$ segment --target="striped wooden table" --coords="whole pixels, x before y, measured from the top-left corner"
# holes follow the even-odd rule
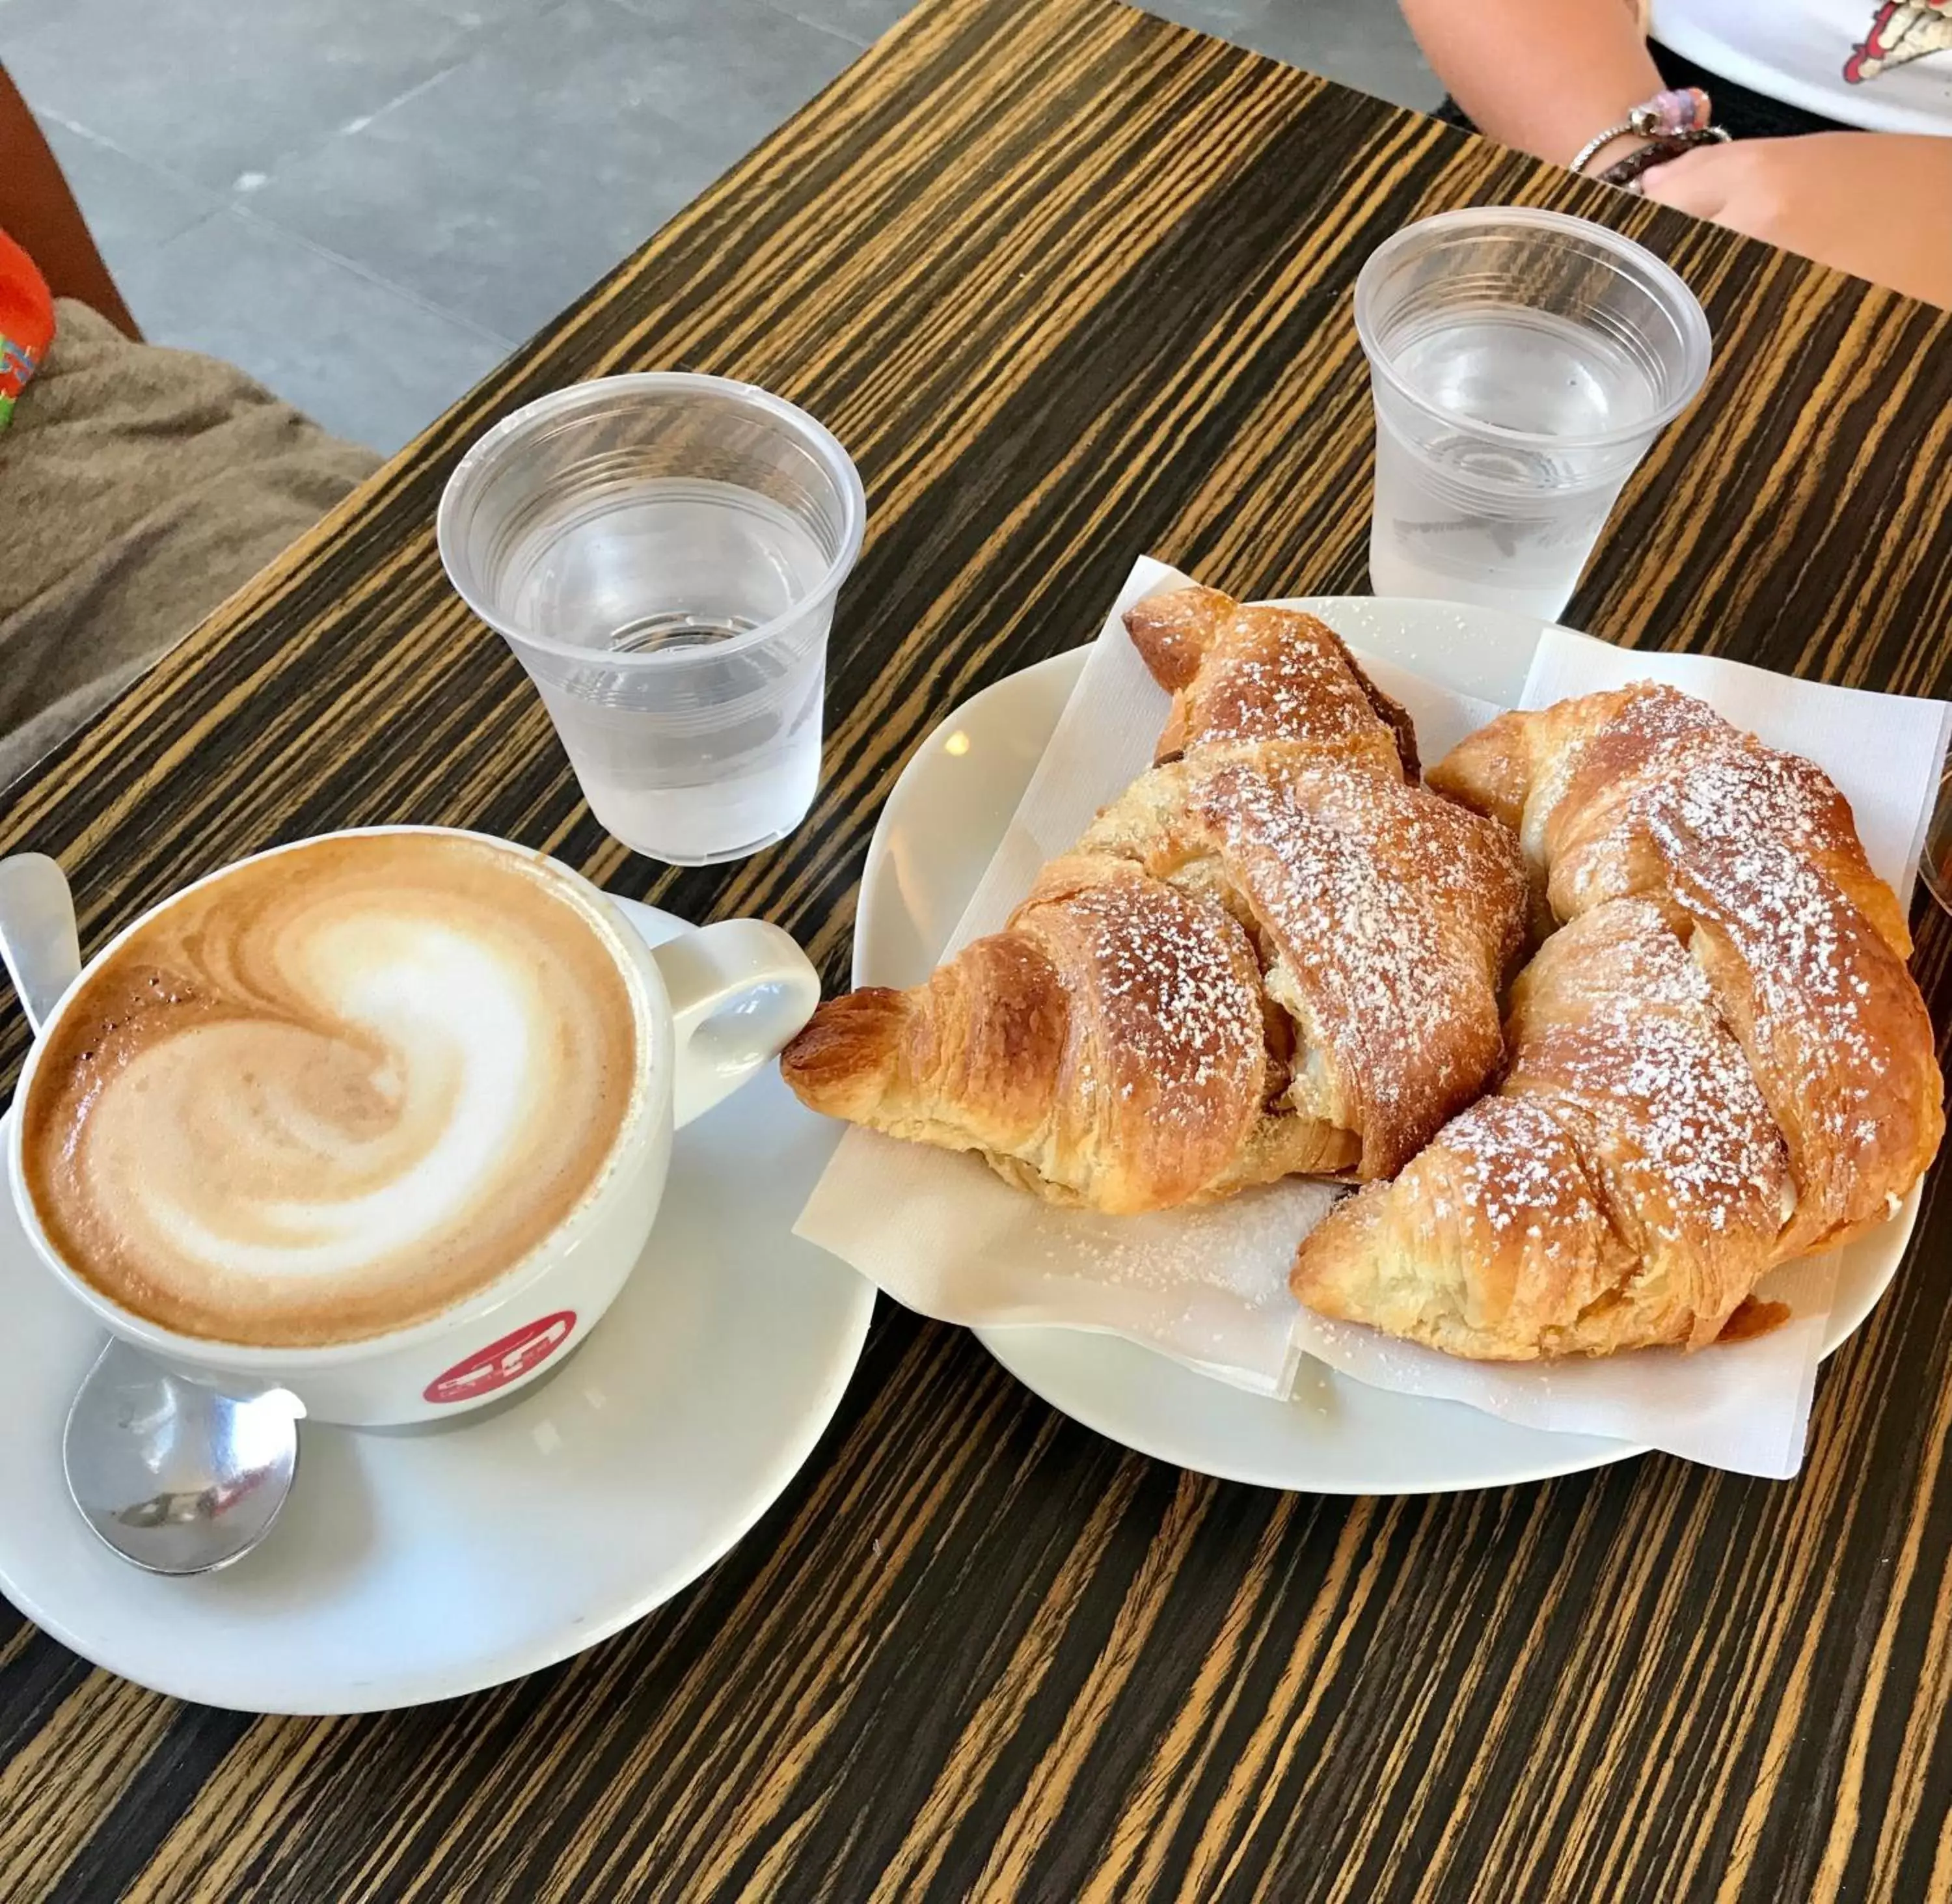
[[[1647,235],[1701,293],[1718,341],[1707,395],[1633,484],[1570,618],[1622,642],[1715,649],[1833,680],[1929,692],[1952,687],[1952,321],[1103,0],[935,0],[453,412],[11,800],[0,841],[57,853],[79,886],[86,943],[186,877],[278,839],[358,821],[458,822],[550,847],[612,887],[696,916],[755,910],[793,929],[840,980],[863,853],[877,808],[917,739],[958,698],[1090,632],[1135,553],[1151,550],[1240,594],[1362,588],[1372,436],[1347,293],[1361,259],[1407,219],[1473,201],[1556,204]],[[259,1720],[170,1702],[105,1677],[12,1617],[0,1627],[0,1896],[20,1898],[777,1898],[1849,1899],[1952,1897],[1952,1214],[1934,1195],[1900,1283],[1823,1379],[1802,1479],[1764,1485],[1650,1458],[1560,1482],[1457,1498],[1341,1501],[1222,1486],[1130,1455],[1053,1414],[959,1332],[884,1309],[839,1420],[795,1486],[730,1558],[658,1614],[565,1667],[452,1705],[353,1721]],[[821,800],[790,845],[735,867],[677,875],[627,856],[592,822],[517,668],[450,597],[435,558],[434,503],[460,449],[514,405],[591,373],[657,365],[730,373],[781,390],[831,422],[861,463],[874,510],[865,556],[840,605]],[[1942,1017],[1950,932],[1932,919],[1918,966]],[[24,1035],[8,1007],[8,1077]]]

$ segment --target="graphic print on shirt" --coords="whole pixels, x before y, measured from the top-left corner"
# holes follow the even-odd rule
[[[1952,0],[1885,0],[1878,6],[1867,37],[1854,48],[1843,70],[1846,82],[1857,85],[1874,79],[1886,70],[1937,52],[1952,50]]]
[[[11,418],[15,400],[36,368],[35,355],[23,346],[0,332],[0,424]]]

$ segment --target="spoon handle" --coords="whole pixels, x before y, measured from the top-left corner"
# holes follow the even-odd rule
[[[31,1029],[37,1036],[80,968],[78,935],[71,893],[58,863],[47,855],[23,853],[0,860],[0,953]]]

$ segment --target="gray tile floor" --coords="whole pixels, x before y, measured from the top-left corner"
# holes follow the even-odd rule
[[[906,11],[911,0],[0,0],[0,54],[47,129],[133,312],[152,339],[227,356],[336,430],[386,451],[396,448],[835,75]],[[1152,10],[1405,104],[1428,108],[1439,92],[1389,0],[1152,0]]]

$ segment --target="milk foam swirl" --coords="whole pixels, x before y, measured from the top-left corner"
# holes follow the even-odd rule
[[[555,871],[519,854],[450,835],[343,836],[246,865],[170,906],[132,935],[63,1010],[30,1088],[24,1139],[31,1195],[55,1246],[77,1270],[121,1304],[180,1332],[270,1346],[356,1339],[436,1314],[510,1268],[562,1223],[599,1179],[634,1102],[642,1035],[635,996],[612,930]]]

